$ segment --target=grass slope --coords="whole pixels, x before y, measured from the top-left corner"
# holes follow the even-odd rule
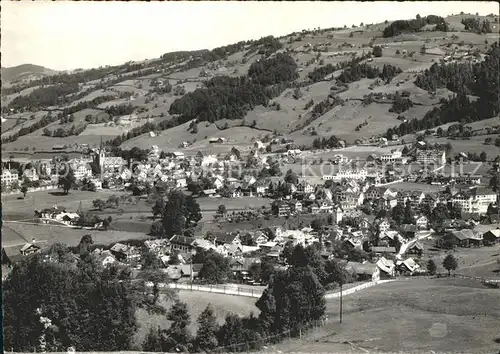
[[[480,284],[452,279],[412,279],[393,282],[379,285],[344,298],[344,320],[342,325],[338,322],[339,301],[332,301],[327,304],[328,321],[325,326],[311,333],[301,340],[295,339],[270,347],[268,351],[295,352],[408,352],[417,353],[433,351],[438,352],[457,353],[465,350],[469,353],[494,352],[498,350],[499,330],[500,313],[499,290],[483,288]]]

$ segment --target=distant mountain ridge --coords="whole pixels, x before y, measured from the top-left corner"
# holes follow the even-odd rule
[[[46,68],[42,66],[33,64],[23,64],[17,66],[4,68],[3,66],[1,69],[1,76],[2,82],[10,82],[30,77],[31,76],[43,76],[52,74],[56,71]]]

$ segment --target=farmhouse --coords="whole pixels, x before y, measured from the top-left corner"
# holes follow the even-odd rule
[[[421,256],[424,250],[424,248],[422,244],[417,241],[417,242],[412,243],[406,250],[406,253],[409,254]]]
[[[356,276],[357,281],[377,281],[380,277],[380,273],[379,269],[376,264],[368,262],[361,263],[359,262],[351,262],[351,261],[346,264],[345,268],[347,272]]]
[[[462,229],[464,230],[456,231],[452,231],[450,237],[454,238],[456,241],[461,247],[480,246],[482,242],[482,237],[472,230],[468,229]]]
[[[500,243],[500,230],[498,227],[497,229],[491,230],[488,231],[483,234],[483,241],[485,245],[492,245]]]
[[[40,253],[41,249],[40,245],[37,245],[34,238],[31,243],[25,243],[24,245],[20,245],[4,246],[2,249],[2,264],[11,265],[19,261],[24,257],[28,256],[35,253]]]

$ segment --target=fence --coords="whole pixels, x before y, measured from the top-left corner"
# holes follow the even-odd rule
[[[60,187],[56,186],[44,186],[40,187],[34,188],[29,188],[27,192],[28,193],[32,192],[50,190],[57,189]],[[8,195],[21,194],[20,190],[16,190],[16,191],[7,192],[5,193],[1,193],[4,195]]]
[[[390,279],[386,280],[382,280],[371,282],[370,282],[356,286],[352,288],[345,290],[342,291],[342,296],[349,295],[361,290],[371,287],[375,285],[387,282],[394,281],[393,279]],[[325,294],[325,299],[339,298],[340,296],[340,292],[336,292],[334,293],[329,293]]]
[[[455,274],[451,274],[451,277],[474,280],[476,281],[480,281],[481,283],[490,284],[499,284],[500,286],[500,278],[498,279],[488,279],[483,277],[471,276],[460,274],[453,273]],[[438,272],[437,277],[448,277],[448,273],[439,273]]]
[[[255,298],[260,298],[264,290],[260,289],[251,287],[243,287],[227,285],[206,285],[190,284],[170,283],[167,284],[163,285],[163,287],[167,286],[170,288],[184,290],[197,291],[217,293],[223,294],[252,297]]]

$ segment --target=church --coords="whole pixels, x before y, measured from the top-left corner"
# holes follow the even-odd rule
[[[99,174],[106,172],[114,172],[119,170],[126,165],[126,161],[122,157],[106,156],[106,152],[101,137],[101,141],[99,149],[93,155],[93,164],[97,169]]]

